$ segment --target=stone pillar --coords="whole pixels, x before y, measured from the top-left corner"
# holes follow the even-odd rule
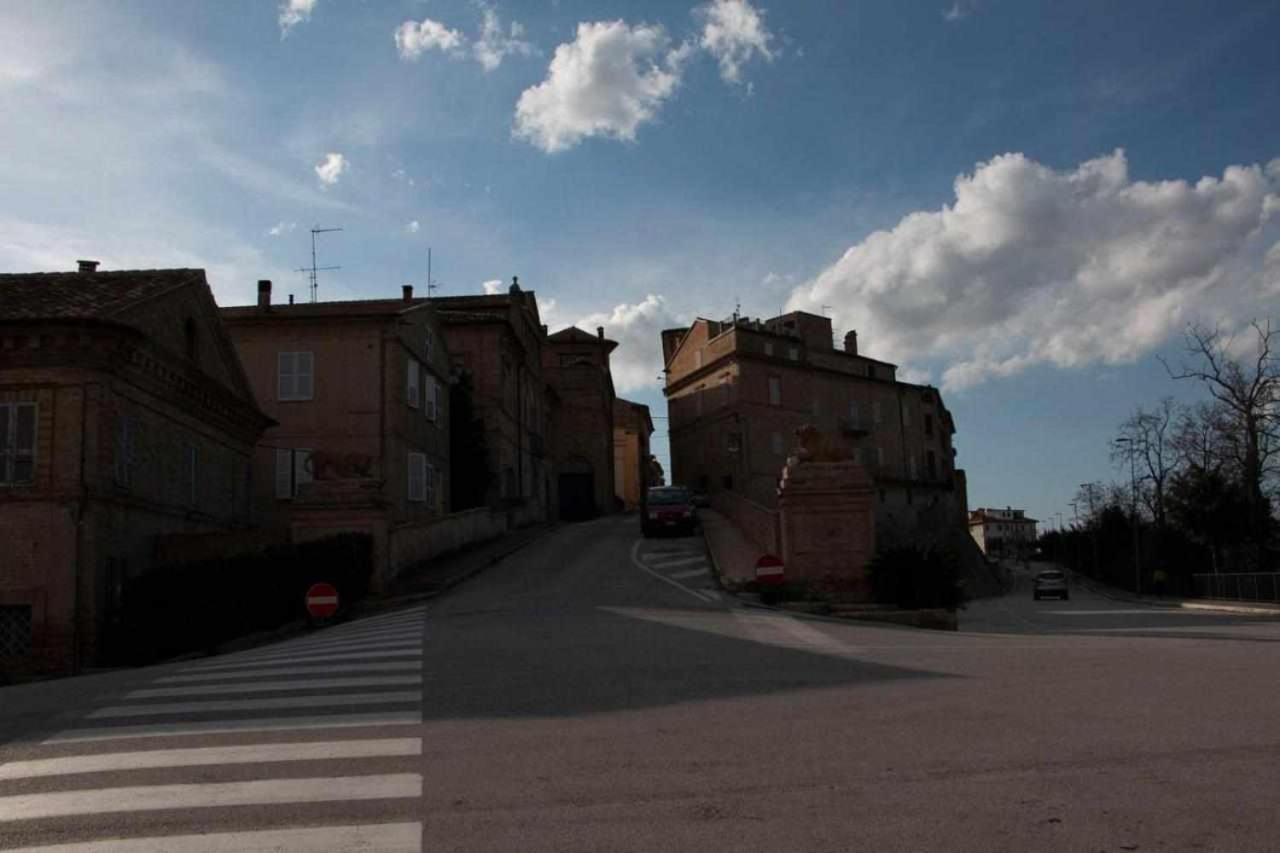
[[[867,566],[875,552],[875,491],[873,482],[863,467],[851,461],[812,461],[792,455],[784,468],[778,492],[782,555],[787,580],[806,581],[845,600],[868,601],[872,598]]]

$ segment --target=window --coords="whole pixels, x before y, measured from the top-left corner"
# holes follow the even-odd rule
[[[128,488],[130,484],[130,478],[133,459],[133,420],[129,415],[117,414],[116,425],[113,474],[115,483],[122,488]]]
[[[772,432],[770,440],[772,453],[776,455],[782,455],[784,452],[784,445],[781,433],[777,432]]]
[[[428,329],[424,331],[424,343],[423,341],[424,354],[428,362],[430,362],[432,356],[433,342],[432,330]]]
[[[791,345],[788,349],[788,358],[793,361],[799,360],[799,348]]]
[[[198,354],[198,339],[196,323],[193,318],[187,318],[184,324],[185,352],[187,360],[196,361]]]
[[[852,427],[857,428],[859,424],[859,417],[858,404],[856,400],[850,400],[848,416]]]
[[[301,485],[313,481],[312,473],[308,464],[311,456],[311,449],[295,449],[277,448],[276,453],[275,482],[277,499],[287,500],[297,496]]]
[[[882,422],[882,409],[880,401],[877,400],[872,402],[872,410],[873,422],[878,425]]]
[[[933,419],[932,415],[926,414],[924,417],[924,429],[926,436],[933,436]]]
[[[278,356],[278,401],[312,400],[313,396],[313,354],[309,352],[280,352]]]
[[[774,356],[774,345],[772,341],[765,341],[764,344],[764,354],[767,356]]]
[[[408,468],[407,474],[408,490],[408,500],[414,502],[424,502],[426,498],[426,489],[427,469],[426,458],[423,453],[415,452],[409,452],[407,456]]]
[[[186,499],[189,505],[194,506],[198,505],[198,450],[193,444],[185,444],[184,449],[185,462],[184,467]]]
[[[0,404],[0,484],[12,485],[33,483],[34,478],[36,409],[36,403]]]
[[[428,420],[435,421],[439,418],[440,385],[434,376],[426,375],[424,385],[424,404],[425,414]]]
[[[777,406],[781,406],[781,388],[780,377],[769,377],[768,383],[769,391],[769,401],[770,405]]]
[[[420,402],[420,365],[416,359],[409,357],[407,362],[406,385],[406,402],[410,408],[419,408]]]
[[[436,508],[436,471],[433,464],[427,463],[425,467],[424,483],[425,489],[425,500],[429,507]]]
[[[937,478],[936,458],[934,451],[930,450],[926,452],[926,467],[927,475],[930,480],[933,480]]]

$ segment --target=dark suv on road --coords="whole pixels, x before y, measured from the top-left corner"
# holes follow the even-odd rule
[[[667,486],[649,488],[646,498],[646,507],[642,513],[641,522],[642,534],[647,537],[662,532],[672,531],[686,535],[693,532],[697,522],[696,510],[691,492],[683,487]]]

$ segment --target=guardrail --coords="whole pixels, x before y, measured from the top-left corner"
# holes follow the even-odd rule
[[[1268,573],[1240,573],[1196,574],[1192,576],[1196,596],[1205,598],[1250,601],[1280,602],[1280,572]]]

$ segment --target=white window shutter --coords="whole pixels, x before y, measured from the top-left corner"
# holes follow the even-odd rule
[[[275,495],[277,499],[288,499],[292,497],[292,451],[288,449],[277,448],[275,452]]]
[[[297,399],[313,399],[313,354],[309,352],[295,353],[296,365],[296,376],[295,380]]]
[[[282,352],[278,354],[278,377],[277,400],[291,400],[296,396],[294,362],[295,364],[294,353]]]

